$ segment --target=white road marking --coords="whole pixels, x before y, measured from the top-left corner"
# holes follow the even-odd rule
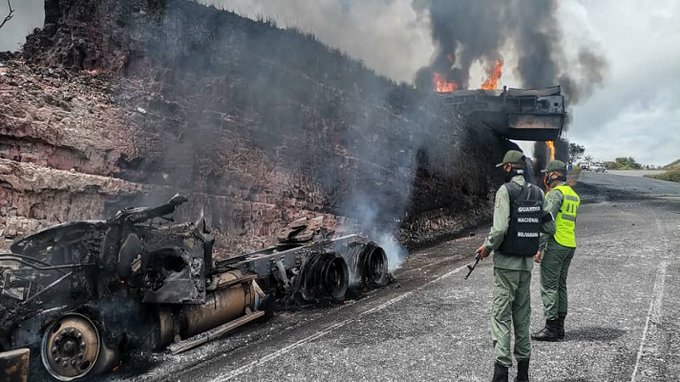
[[[214,382],[221,382],[230,380],[249,371],[258,366],[284,355],[301,346],[324,336],[332,332],[358,320],[363,317],[383,310],[392,305],[422,290],[432,284],[447,278],[456,273],[467,268],[467,265],[463,265],[413,290],[391,299],[375,307],[359,313],[356,317],[339,322],[328,327],[318,332],[282,348],[274,352],[264,356],[257,360],[233,370],[226,374],[220,375],[209,381]]]
[[[668,262],[661,262],[657,271],[652,296],[652,298],[647,316],[643,334],[637,356],[635,365],[631,379],[631,382],[635,382],[648,334],[651,322],[654,327],[660,322],[662,311],[662,305],[664,293],[664,287]]]

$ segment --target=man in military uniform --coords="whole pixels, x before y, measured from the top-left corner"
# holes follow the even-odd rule
[[[544,307],[545,327],[539,331],[532,334],[533,340],[546,341],[557,341],[564,338],[564,321],[567,315],[568,302],[567,293],[567,280],[568,270],[576,249],[575,228],[576,217],[580,203],[580,198],[566,182],[566,166],[562,161],[554,160],[541,172],[546,172],[546,184],[550,189],[545,198],[544,211],[552,217],[549,222],[544,223],[539,250],[535,256],[535,261],[541,264],[540,274],[541,280],[541,297]]]
[[[482,259],[486,257],[493,251],[494,272],[493,291],[493,314],[491,327],[495,356],[494,374],[492,382],[508,381],[508,368],[512,365],[511,340],[511,326],[514,330],[515,338],[514,354],[518,369],[516,381],[528,381],[529,358],[531,353],[530,332],[530,283],[533,264],[532,258],[538,249],[542,214],[543,192],[540,188],[526,183],[523,175],[525,158],[521,151],[511,150],[504,155],[503,162],[496,166],[502,168],[506,176],[506,183],[496,191],[493,224],[490,233],[482,246],[475,253]]]

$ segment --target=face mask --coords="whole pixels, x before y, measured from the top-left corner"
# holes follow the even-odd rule
[[[525,172],[521,169],[513,169],[509,172],[505,172],[504,170],[504,178],[505,182],[507,182],[511,181],[512,178],[517,175],[521,175]]]
[[[547,188],[551,188],[551,185],[558,181],[566,181],[566,176],[559,173],[548,173],[544,178],[544,184]]]

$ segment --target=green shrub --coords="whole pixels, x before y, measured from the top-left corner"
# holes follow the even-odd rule
[[[617,170],[620,168],[620,164],[616,162],[612,161],[605,161],[604,164],[605,168],[609,170]]]
[[[678,182],[680,183],[680,167],[674,167],[669,170],[663,173],[659,174],[653,174],[645,175],[645,177],[669,181]]]
[[[680,159],[679,159],[665,166],[664,165],[664,169],[670,170],[674,168],[680,168]]]
[[[615,169],[626,170],[641,169],[642,165],[637,162],[634,158],[630,157],[619,157],[615,159],[615,163],[617,164],[617,168]]]

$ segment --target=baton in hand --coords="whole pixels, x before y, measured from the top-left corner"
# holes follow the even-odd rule
[[[481,259],[481,255],[477,255],[475,256],[476,260],[473,265],[468,264],[467,267],[469,271],[465,277],[465,279],[469,279],[468,278],[477,265]]]

